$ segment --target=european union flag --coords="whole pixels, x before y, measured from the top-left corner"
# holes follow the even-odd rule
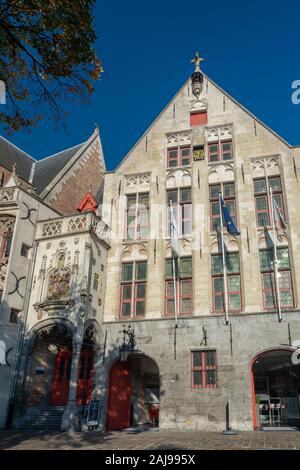
[[[227,230],[229,234],[236,236],[240,235],[240,233],[237,228],[228,210],[222,197],[220,195],[220,200],[221,204],[223,219],[223,224],[226,224]]]

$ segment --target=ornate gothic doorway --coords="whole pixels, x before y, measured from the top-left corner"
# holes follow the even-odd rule
[[[296,428],[300,427],[300,365],[293,364],[292,359],[292,351],[280,349],[265,352],[255,357],[252,366],[253,409],[254,428]]]

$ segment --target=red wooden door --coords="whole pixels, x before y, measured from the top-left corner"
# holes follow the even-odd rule
[[[55,357],[54,372],[52,384],[52,390],[51,394],[50,405],[57,406],[66,404],[68,400],[69,389],[70,375],[71,370],[72,354],[70,350],[65,348],[59,351]]]
[[[128,362],[119,361],[112,368],[110,374],[108,403],[107,422],[107,430],[113,430],[126,428],[130,426],[131,393],[131,374]]]
[[[86,349],[81,351],[79,363],[79,367],[77,387],[77,398],[76,403],[79,405],[87,405],[91,399],[93,387],[93,374],[94,358],[94,354],[93,349],[89,348],[91,349]]]

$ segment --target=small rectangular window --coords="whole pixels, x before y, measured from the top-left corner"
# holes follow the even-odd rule
[[[28,256],[30,248],[29,246],[23,243],[22,242],[21,250],[20,255],[21,253],[21,256],[28,258]]]
[[[10,316],[9,321],[10,323],[14,323],[17,324],[19,322],[19,318],[20,310],[13,308],[11,308],[10,312]]]
[[[93,288],[94,290],[98,291],[99,285],[99,274],[95,273],[94,275],[94,279]]]
[[[216,350],[197,350],[191,352],[191,378],[192,388],[217,388],[217,365]]]

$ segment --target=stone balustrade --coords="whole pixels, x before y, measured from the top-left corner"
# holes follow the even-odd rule
[[[108,245],[110,242],[110,229],[103,221],[90,212],[88,213],[76,214],[71,216],[61,217],[39,222],[37,226],[37,230],[36,239],[40,239],[51,238],[71,234],[75,234],[92,231],[101,239],[105,241]]]

